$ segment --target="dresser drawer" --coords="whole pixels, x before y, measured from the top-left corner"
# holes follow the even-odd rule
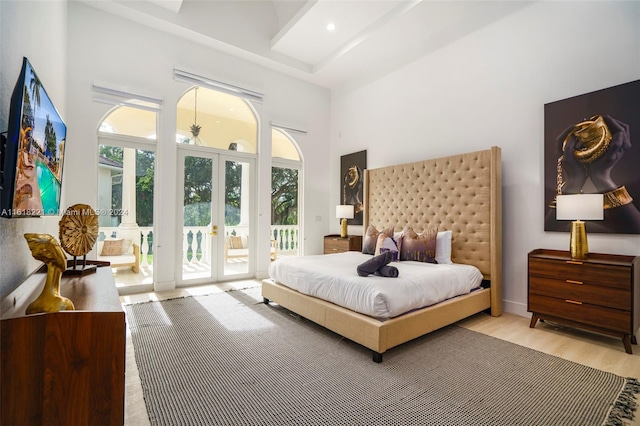
[[[631,312],[627,311],[592,305],[585,303],[580,304],[567,301],[572,299],[561,299],[535,294],[529,294],[529,303],[528,310],[540,314],[544,317],[544,314],[579,322],[597,327],[605,328],[614,331],[628,333],[631,326]]]
[[[533,257],[529,259],[529,276],[533,275],[580,282],[590,285],[611,287],[629,290],[629,284],[632,278],[632,273],[630,267],[608,265],[589,263],[583,263],[579,261],[568,261],[544,259],[540,259]]]
[[[529,289],[530,293],[564,299],[569,299],[595,305],[599,305],[611,308],[630,311],[632,307],[632,300],[629,288],[624,289],[602,286],[596,286],[588,284],[582,284],[578,281],[572,280],[562,280],[539,276],[532,276],[529,279]]]
[[[335,234],[336,235],[326,235],[324,238],[324,254],[338,253],[350,251],[362,251],[362,236],[354,235],[350,235],[344,238],[339,235]]]
[[[326,237],[324,241],[324,253],[326,254],[340,252],[344,252],[349,251],[349,240],[347,239],[340,238]]]

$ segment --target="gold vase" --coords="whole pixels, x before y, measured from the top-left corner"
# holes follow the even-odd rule
[[[341,235],[340,233],[341,238],[346,238],[348,234],[347,221],[346,217],[341,220]]]
[[[585,222],[579,220],[571,222],[570,243],[570,249],[571,257],[577,259],[585,259],[588,252],[588,246],[586,230],[585,226]]]

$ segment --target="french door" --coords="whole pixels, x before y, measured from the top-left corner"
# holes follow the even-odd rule
[[[178,285],[188,285],[250,277],[254,275],[255,267],[254,257],[255,247],[252,206],[255,190],[254,177],[255,159],[187,148],[178,150],[178,198],[179,202],[178,221],[179,234],[177,240],[180,246],[178,257]]]

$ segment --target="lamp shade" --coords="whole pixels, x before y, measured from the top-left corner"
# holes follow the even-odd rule
[[[556,220],[603,220],[604,216],[603,199],[603,194],[574,194],[572,195],[558,195],[556,199]]]
[[[352,205],[337,205],[336,208],[336,218],[345,218],[350,219],[354,218],[354,206]]]

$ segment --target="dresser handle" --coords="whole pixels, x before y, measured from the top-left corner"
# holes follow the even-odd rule
[[[582,305],[582,302],[573,300],[565,300],[566,303],[570,303],[578,305]]]
[[[577,261],[566,261],[567,265],[568,264],[583,265],[583,262]]]
[[[582,285],[583,283],[584,282],[572,280],[566,280],[567,283],[574,284]]]

